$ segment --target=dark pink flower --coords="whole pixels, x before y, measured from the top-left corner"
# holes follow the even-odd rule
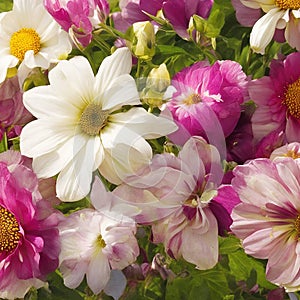
[[[251,98],[257,106],[252,119],[253,127],[253,132],[256,143],[272,133],[283,131],[287,142],[300,142],[300,103],[299,99],[300,87],[300,69],[297,67],[300,63],[300,54],[298,51],[287,56],[285,60],[273,60],[271,63],[269,76],[265,76],[259,79],[253,80],[249,85],[249,93]]]
[[[60,214],[54,211],[49,203],[41,197],[38,187],[38,179],[31,169],[24,165],[24,161],[19,152],[12,151],[8,151],[0,154],[0,267],[0,298],[22,298],[32,285],[37,288],[43,286],[46,275],[58,268],[58,258],[60,247],[59,236],[57,226],[60,218]]]
[[[105,21],[110,11],[109,6],[109,2],[106,0],[68,0],[64,1],[60,0],[44,0],[44,4],[47,10],[53,17],[61,26],[65,31],[69,32],[72,38],[76,44],[81,44],[84,48],[91,42],[92,36],[92,30],[100,23]]]
[[[1,141],[4,132],[7,132],[10,138],[14,137],[20,134],[21,126],[27,123],[33,119],[33,117],[26,109],[23,104],[23,94],[20,88],[17,76],[10,78],[6,79],[0,86],[0,139]]]
[[[170,111],[179,129],[169,137],[175,142],[181,145],[191,136],[195,135],[202,136],[209,140],[213,134],[220,134],[223,138],[231,134],[238,122],[241,112],[241,105],[247,98],[247,92],[248,80],[240,65],[233,61],[226,60],[216,62],[211,66],[206,62],[199,62],[191,66],[184,69],[175,75],[172,80],[172,85],[176,90],[171,97],[171,100],[167,103],[167,107]]]
[[[204,18],[208,18],[211,9],[214,1],[212,0],[168,0],[163,2],[163,13],[166,19],[170,22],[177,34],[184,38],[188,38],[190,37],[187,31],[190,22],[190,18],[195,14]]]

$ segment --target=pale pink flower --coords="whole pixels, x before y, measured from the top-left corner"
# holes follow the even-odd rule
[[[286,158],[277,158],[272,161],[269,159],[256,159],[245,165],[237,166],[234,170],[234,177],[232,181],[232,186],[238,194],[241,201],[233,210],[232,215],[233,222],[231,228],[234,234],[242,240],[242,244],[246,253],[259,259],[267,259],[266,274],[266,278],[271,282],[280,286],[284,286],[289,291],[300,288],[300,245],[299,241],[300,229],[300,159]]]
[[[171,97],[171,99],[167,104],[168,109],[170,110],[175,121],[179,129],[169,137],[176,143],[182,145],[190,136],[197,135],[202,136],[209,140],[213,134],[221,134],[223,138],[229,135],[234,129],[239,119],[241,112],[241,104],[247,100],[247,90],[248,82],[247,77],[239,64],[233,61],[226,60],[216,62],[211,66],[206,62],[199,62],[189,67],[185,68],[175,75],[172,80],[172,85],[176,90]]]
[[[115,207],[114,210],[110,210],[111,204],[115,198],[111,193],[106,191],[103,185],[97,176],[91,194],[91,201],[96,209],[83,209],[69,215],[59,226],[62,248],[60,256],[60,269],[63,275],[65,285],[70,288],[76,288],[81,282],[86,274],[87,283],[95,295],[99,293],[106,287],[111,275],[111,270],[121,270],[135,261],[139,253],[139,248],[135,237],[136,229],[136,224],[132,219],[123,215],[122,208]]]
[[[46,275],[55,270],[58,266],[58,258],[60,247],[59,236],[57,226],[61,215],[53,210],[49,203],[43,199],[39,191],[38,183],[38,179],[31,169],[24,165],[24,161],[19,152],[11,151],[11,150],[0,154],[0,233],[0,298],[23,298],[26,293],[32,286],[38,288],[45,284]]]
[[[229,229],[231,222],[230,216],[231,210],[235,203],[231,202],[230,198],[236,199],[231,194],[235,192],[228,186],[218,187],[223,175],[219,154],[215,147],[208,144],[200,137],[192,137],[184,146],[177,157],[170,154],[164,154],[156,155],[149,166],[141,169],[139,173],[126,179],[126,183],[117,187],[113,192],[116,195],[141,209],[141,213],[136,214],[136,221],[143,224],[152,224],[153,243],[163,243],[168,254],[177,259],[182,257],[187,261],[194,264],[200,269],[207,269],[212,267],[218,262],[218,225],[220,234]],[[222,188],[224,193],[219,193]]]
[[[99,23],[105,22],[110,10],[109,6],[109,2],[106,0],[44,0],[44,4],[47,10],[61,27],[67,32],[69,33],[76,44],[81,44],[84,48],[91,42],[92,38],[92,33],[93,29],[98,28]]]
[[[298,142],[292,142],[294,143],[287,144],[274,150],[271,154],[270,157],[271,160],[273,160],[277,157],[290,157],[294,159],[300,158],[300,143]]]
[[[297,67],[300,63],[300,53],[296,52],[288,55],[284,61],[278,60],[273,60],[271,63],[269,76],[265,76],[259,79],[253,80],[249,85],[249,91],[250,97],[255,103],[257,107],[252,118],[253,128],[253,132],[256,143],[267,137],[268,135],[282,131],[285,133],[285,138],[288,143],[297,141],[300,142],[300,104],[299,100],[300,84],[300,69]]]

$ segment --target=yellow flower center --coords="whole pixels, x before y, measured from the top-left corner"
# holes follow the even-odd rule
[[[300,237],[300,215],[298,215],[294,223],[294,226],[297,233],[298,237]]]
[[[300,78],[294,82],[288,85],[286,90],[284,94],[284,99],[282,103],[287,106],[288,112],[294,117],[298,119],[300,119]]]
[[[108,112],[103,110],[102,109],[101,105],[92,103],[91,102],[84,110],[80,118],[79,125],[82,131],[88,135],[92,136],[97,135],[98,135],[101,129],[105,126],[107,122]]]
[[[36,54],[40,51],[41,46],[40,42],[40,38],[36,31],[34,29],[30,28],[23,28],[11,35],[10,44],[10,48],[11,54],[18,58],[21,62],[23,60],[26,52],[30,50],[33,50],[35,55]]]
[[[0,207],[0,252],[4,251],[8,252],[16,248],[19,242],[20,238],[19,226],[17,221],[13,214],[11,214],[8,210],[1,206]]]
[[[106,247],[106,244],[101,234],[100,233],[96,240],[96,246],[97,248],[101,248],[101,249]]]
[[[289,150],[284,156],[286,157],[290,157],[291,158],[296,159],[300,158],[300,154],[293,150]]]
[[[275,4],[282,9],[286,10],[289,9],[293,9],[295,10],[300,8],[300,1],[298,0],[275,0]]]
[[[183,103],[187,105],[197,104],[197,103],[201,102],[201,98],[199,94],[193,94],[191,95],[185,99]]]

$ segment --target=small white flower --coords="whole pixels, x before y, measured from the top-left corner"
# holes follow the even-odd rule
[[[57,62],[59,58],[64,57],[71,51],[71,45],[67,33],[63,31],[45,9],[41,0],[30,1],[26,0],[14,0],[12,11],[1,13],[0,18],[0,83],[5,80],[8,69],[18,66],[19,70],[22,74],[23,80],[27,76],[28,70],[38,67],[45,69],[49,68],[51,62]]]
[[[126,175],[133,173],[142,165],[149,162],[152,157],[152,149],[145,139],[151,139],[166,135],[177,129],[172,121],[149,113],[141,107],[134,107],[125,111],[121,108],[125,105],[141,105],[134,79],[129,74],[131,67],[131,55],[128,48],[122,48],[115,51],[113,55],[105,58],[100,67],[95,77],[90,65],[84,57],[75,57],[68,61],[62,61],[49,72],[50,85],[36,87],[24,93],[24,103],[26,107],[37,119],[26,125],[23,129],[20,140],[21,154],[33,158],[33,167],[38,176],[42,178],[51,177],[59,173],[56,188],[57,194],[60,199],[66,201],[76,201],[86,196],[89,192],[92,179],[92,172],[98,168],[103,176],[113,183],[119,184]]]

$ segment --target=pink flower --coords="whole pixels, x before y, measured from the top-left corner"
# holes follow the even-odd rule
[[[12,151],[8,151],[0,154],[0,233],[0,298],[23,298],[31,286],[38,288],[43,285],[47,275],[58,267],[58,258],[60,247],[57,225],[60,218],[60,214],[54,211],[48,202],[43,199],[38,189],[38,180],[33,171],[24,165],[23,160],[19,152]]]
[[[184,38],[189,39],[190,37],[187,31],[189,27],[191,17],[195,14],[204,18],[208,18],[211,9],[214,1],[212,0],[168,0],[163,2],[163,13],[166,19],[170,22],[177,34]]]
[[[148,21],[152,20],[148,15],[143,12],[156,16],[157,13],[162,7],[164,0],[119,0],[119,4],[121,11],[113,13],[112,16],[114,23],[115,28],[123,32],[124,32],[133,24],[137,22]]]
[[[153,243],[163,243],[168,254],[177,259],[182,257],[187,261],[194,264],[200,269],[207,269],[213,267],[218,261],[218,225],[220,233],[229,228],[231,222],[230,215],[232,208],[236,203],[231,202],[230,197],[234,199],[238,197],[232,197],[233,190],[228,186],[218,187],[223,175],[219,154],[215,147],[208,144],[200,137],[192,137],[184,146],[177,157],[170,154],[155,155],[149,167],[141,169],[139,173],[126,179],[126,183],[117,187],[113,192],[116,195],[141,209],[141,213],[136,214],[136,221],[143,224],[152,224]],[[222,188],[224,193],[219,193]]]
[[[277,157],[290,157],[294,159],[300,158],[300,143],[296,142],[292,142],[294,143],[287,144],[274,150],[271,154],[270,157],[271,160],[273,160]]]
[[[69,215],[59,226],[62,248],[60,256],[60,269],[63,275],[65,285],[70,288],[76,288],[81,282],[86,274],[87,283],[95,295],[105,288],[109,281],[111,274],[111,270],[121,270],[135,261],[139,253],[139,248],[135,237],[136,229],[136,224],[131,218],[124,216],[122,207],[115,206],[114,210],[110,210],[113,201],[115,197],[110,193],[106,191],[103,185],[97,176],[93,185],[91,196],[91,201],[96,209],[83,209]]]
[[[23,94],[20,89],[17,76],[13,77],[5,80],[0,86],[0,140],[1,140],[5,130],[10,138],[14,137],[20,134],[21,126],[27,123],[33,119],[33,117],[26,109],[23,104]]]
[[[174,134],[169,137],[176,143],[182,145],[190,136],[197,135],[202,136],[209,140],[214,135],[228,136],[234,129],[239,119],[241,112],[241,105],[247,98],[247,90],[248,82],[247,77],[239,64],[233,61],[225,60],[227,61],[217,61],[210,67],[207,62],[199,62],[189,67],[185,68],[174,76],[172,80],[172,85],[177,90],[173,93],[172,98],[167,104],[168,109],[170,110],[175,121],[179,128]]]
[[[109,4],[108,0],[65,0],[67,1],[59,0],[44,0],[44,5],[48,11],[53,17],[62,27],[65,31],[69,32],[76,45],[77,43],[81,44],[84,48],[91,42],[92,36],[92,30],[97,27],[98,24],[105,21],[110,11]]]
[[[241,202],[233,209],[232,216],[233,221],[231,228],[234,234],[241,239],[246,253],[260,259],[267,259],[266,274],[266,278],[270,281],[280,286],[284,286],[289,291],[295,289],[299,289],[300,283],[300,245],[299,241],[300,229],[300,160],[289,158],[277,158],[273,161],[266,159],[256,159],[247,164],[235,168],[234,173],[235,177],[232,182],[233,187],[239,195]]]
[[[254,137],[257,143],[265,137],[274,132],[278,132],[283,131],[287,142],[300,141],[300,136],[299,132],[300,128],[300,104],[299,100],[300,84],[300,69],[297,67],[300,63],[300,53],[296,52],[288,55],[284,61],[278,60],[273,60],[271,63],[269,76],[265,76],[259,79],[253,80],[249,85],[249,94],[257,106],[252,119]]]

